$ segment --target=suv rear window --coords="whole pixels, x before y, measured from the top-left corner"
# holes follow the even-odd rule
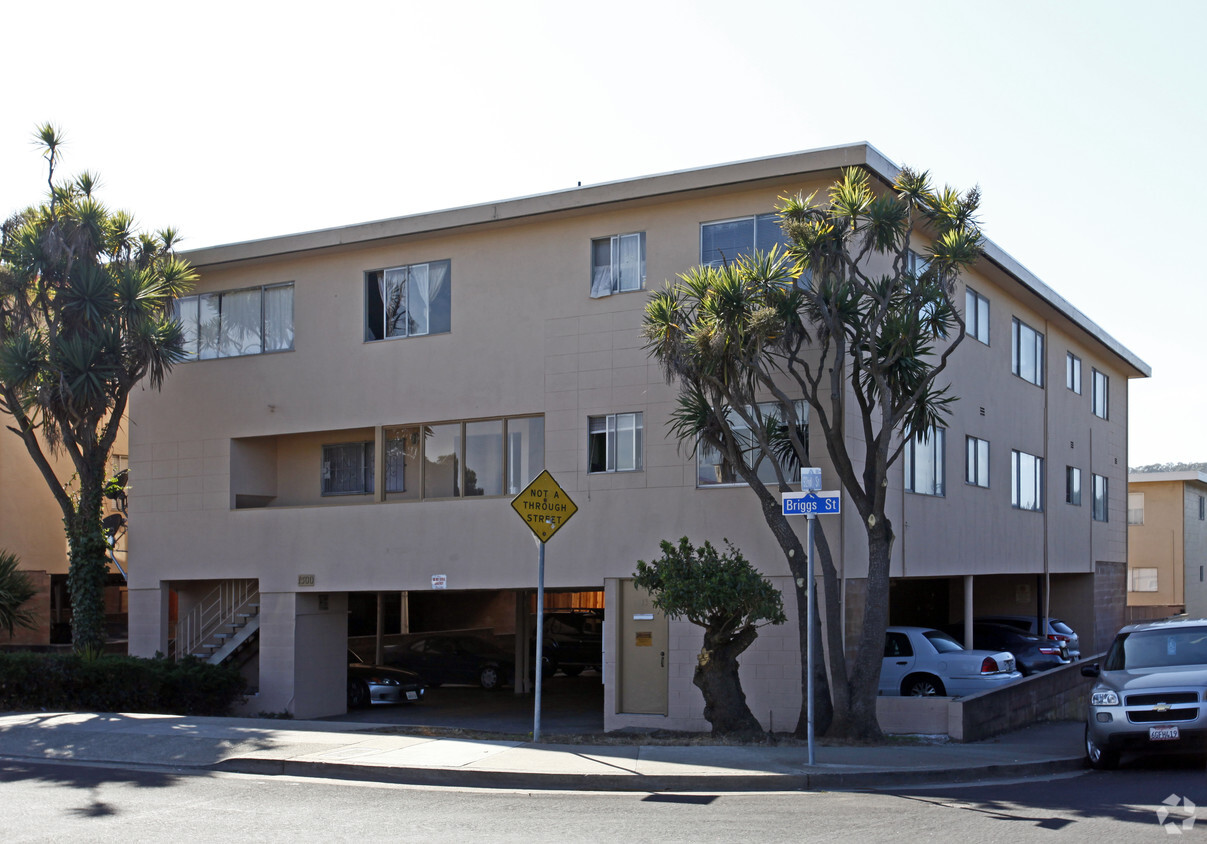
[[[1060,619],[1049,619],[1050,626],[1054,632],[1066,635],[1072,635],[1075,631]]]

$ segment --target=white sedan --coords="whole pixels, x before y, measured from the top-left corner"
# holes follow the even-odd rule
[[[980,650],[967,650],[956,640],[942,631],[919,627],[888,627],[879,686],[879,695],[933,696],[968,696],[1000,687],[1022,677],[1011,653]]]

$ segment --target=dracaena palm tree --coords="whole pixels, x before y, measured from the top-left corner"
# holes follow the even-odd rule
[[[184,358],[182,328],[174,316],[173,301],[190,289],[196,274],[173,250],[179,235],[170,229],[152,235],[136,232],[131,214],[110,210],[95,196],[99,181],[89,172],[70,180],[55,181],[62,148],[61,131],[48,124],[37,129],[36,138],[48,166],[46,200],[7,219],[0,233],[0,409],[11,417],[8,429],[19,435],[62,510],[70,549],[69,582],[73,614],[73,643],[80,652],[96,652],[104,643],[103,588],[108,565],[101,519],[107,461],[123,420],[130,391],[141,382],[157,390],[169,370]],[[65,453],[74,472],[71,478],[58,477],[50,457]]]
[[[36,592],[27,574],[19,569],[18,557],[0,548],[0,630],[6,630],[11,638],[17,627],[35,628],[33,612],[23,606]]]

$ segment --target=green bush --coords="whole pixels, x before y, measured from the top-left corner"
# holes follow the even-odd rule
[[[229,665],[212,665],[190,657],[178,662],[166,660],[107,655],[89,660],[75,654],[0,653],[0,710],[38,710],[159,713],[190,715],[225,715],[243,692],[245,683],[237,669]]]

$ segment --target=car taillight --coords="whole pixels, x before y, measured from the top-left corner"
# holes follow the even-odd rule
[[[991,657],[985,657],[983,660],[980,673],[987,674],[998,673],[999,668],[995,660]]]
[[[1042,654],[1049,655],[1059,655],[1061,652],[1059,648],[1040,646],[1038,651]]]
[[[1063,642],[1069,642],[1069,637],[1064,635],[1058,634],[1048,634],[1047,638],[1054,641]]]

